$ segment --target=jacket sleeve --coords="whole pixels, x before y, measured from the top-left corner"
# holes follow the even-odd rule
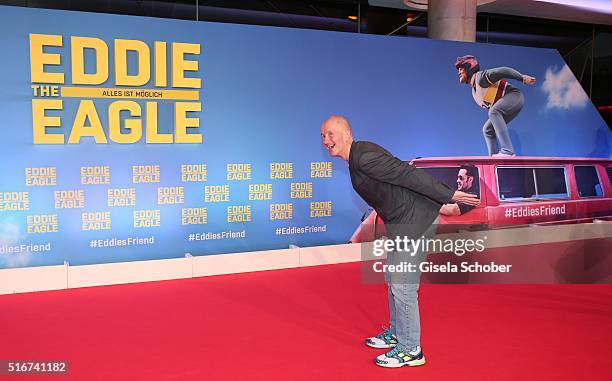
[[[488,87],[492,84],[502,79],[513,79],[518,81],[522,81],[522,74],[516,70],[508,67],[500,67],[496,68],[485,70],[480,78],[479,85],[482,87]]]
[[[440,182],[429,175],[424,171],[413,166],[391,155],[380,152],[364,152],[359,159],[359,168],[368,176],[379,181],[384,182],[403,187],[423,195],[441,204],[450,202],[454,194],[454,190],[446,184]]]

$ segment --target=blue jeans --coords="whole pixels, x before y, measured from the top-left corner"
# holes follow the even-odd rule
[[[508,131],[507,124],[516,117],[523,107],[524,101],[524,97],[520,91],[516,90],[507,93],[490,108],[488,113],[489,118],[485,123],[483,127],[483,132],[489,155],[498,153],[511,154],[515,153]]]
[[[419,271],[415,273],[385,273],[385,278],[388,288],[388,301],[390,316],[390,330],[397,337],[399,349],[408,351],[420,345],[420,317],[418,303],[418,292],[421,273]],[[407,258],[404,253],[392,252],[387,254],[387,264],[397,264],[403,261],[410,263],[415,264],[417,269],[420,263],[426,260],[427,254],[426,250],[419,250],[414,256]],[[438,218],[437,218],[424,234],[424,238],[430,238],[434,236],[437,228]]]

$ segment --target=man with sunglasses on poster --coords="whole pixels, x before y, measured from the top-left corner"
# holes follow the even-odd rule
[[[456,181],[457,185],[457,190],[472,194],[479,197],[478,188],[479,179],[478,174],[478,169],[472,165],[464,165],[459,168]],[[450,204],[444,204],[440,209],[440,214],[448,216],[459,216],[468,212],[474,208],[474,205],[471,205],[463,203],[452,203]]]

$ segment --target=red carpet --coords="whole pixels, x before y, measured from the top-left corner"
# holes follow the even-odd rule
[[[323,380],[327,379],[500,380],[610,380],[612,372],[612,285],[557,285],[535,286],[513,285],[423,285],[420,296],[423,324],[423,345],[428,364],[419,368],[383,369],[373,364],[373,358],[384,351],[367,348],[362,342],[366,335],[377,333],[387,317],[384,285],[365,285],[360,282],[359,263],[161,282],[0,296],[0,360],[66,359],[70,361],[70,375],[38,379],[111,380]],[[8,377],[3,379],[32,379],[36,377]]]

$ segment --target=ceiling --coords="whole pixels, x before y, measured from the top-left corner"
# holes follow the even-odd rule
[[[478,0],[477,12],[483,12],[516,16],[540,18],[544,19],[568,21],[604,25],[612,25],[612,1],[608,0],[545,0],[541,1],[533,0]],[[410,9],[418,11],[427,10],[429,0],[368,0],[369,5],[402,9]],[[579,5],[571,6],[566,3]]]

